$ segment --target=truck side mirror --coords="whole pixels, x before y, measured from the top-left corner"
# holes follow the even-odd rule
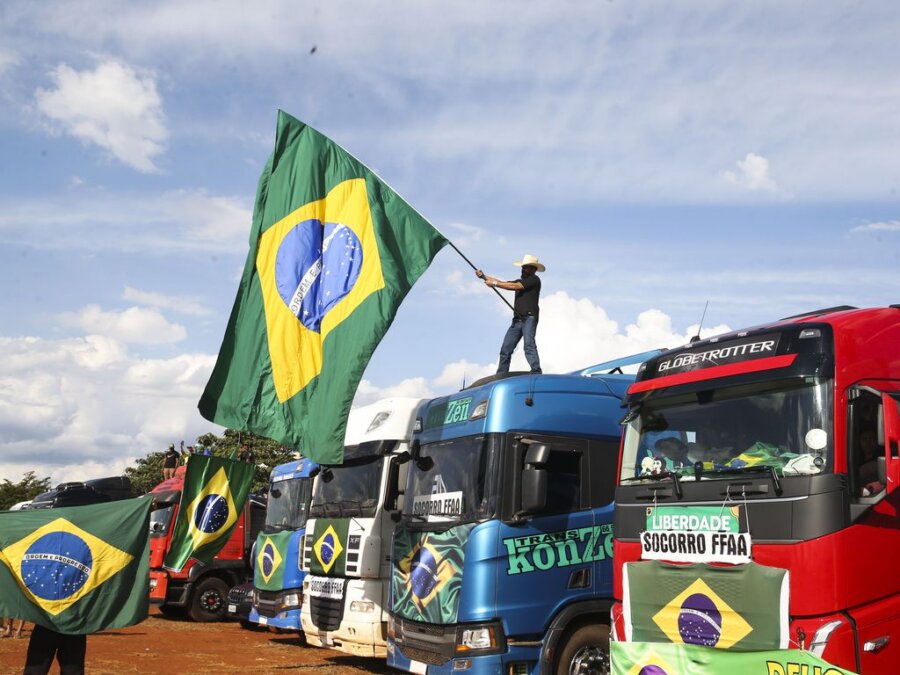
[[[532,514],[542,512],[546,506],[547,486],[547,470],[542,468],[536,468],[526,467],[522,473],[522,483],[521,512],[524,514]]]
[[[543,443],[529,443],[525,456],[521,479],[521,515],[543,512],[546,505],[548,473],[545,467],[550,457],[550,447]]]

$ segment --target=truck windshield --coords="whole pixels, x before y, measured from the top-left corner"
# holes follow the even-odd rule
[[[381,475],[384,456],[378,454],[360,455],[347,457],[349,453],[345,453],[345,464],[323,467],[315,483],[311,511],[314,517],[371,517],[375,515],[380,493]]]
[[[418,459],[410,462],[410,476],[404,508],[404,518],[408,521],[451,523],[471,522],[493,517],[497,509],[497,496],[496,481],[499,451],[491,436],[478,435],[422,445],[419,450]]]
[[[293,478],[288,480],[274,481],[270,484],[269,495],[266,510],[265,528],[267,532],[283,530],[294,530],[304,528],[308,515],[308,509],[312,479],[308,478]]]
[[[644,476],[674,473],[689,481],[699,472],[702,478],[713,478],[719,473],[732,475],[736,471],[766,470],[770,466],[785,476],[818,474],[833,469],[832,381],[807,378],[800,383],[796,380],[708,390],[658,400],[648,399],[628,414],[620,480],[627,481]]]
[[[151,511],[149,524],[150,536],[155,537],[165,536],[170,528],[173,513],[175,508],[175,504],[169,503],[154,504],[154,509]]]

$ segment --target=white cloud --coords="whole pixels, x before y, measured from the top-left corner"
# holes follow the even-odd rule
[[[182,341],[186,336],[186,329],[181,325],[168,322],[158,310],[135,307],[131,307],[121,311],[105,311],[96,305],[89,305],[76,312],[66,312],[58,315],[59,321],[65,325],[77,327],[91,334],[99,334],[125,343],[148,344],[167,344]]]
[[[893,221],[886,221],[864,224],[853,227],[850,231],[851,233],[868,232],[900,232],[900,220],[895,220]]]
[[[159,293],[141,290],[126,286],[122,295],[123,299],[159,309],[167,309],[181,314],[193,316],[209,316],[213,311],[200,300],[194,297],[176,296],[169,296]]]
[[[729,182],[740,187],[753,192],[774,192],[778,189],[776,184],[769,174],[769,162],[766,158],[749,152],[744,159],[736,161],[738,172],[728,171],[723,172],[724,178]]]
[[[225,252],[246,251],[252,215],[244,200],[233,197],[209,194],[204,190],[178,190],[148,195],[96,192],[69,197],[50,197],[32,200],[8,199],[0,203],[0,240],[15,243],[25,243],[39,249],[149,251],[160,253],[200,251],[209,252]],[[110,236],[110,229],[114,230],[116,236]]]
[[[168,133],[164,121],[161,98],[153,74],[138,72],[126,64],[111,60],[100,62],[93,70],[78,71],[62,62],[50,74],[54,86],[50,89],[39,88],[35,93],[37,108],[56,127],[80,140],[98,145],[123,163],[142,172],[153,172],[157,170],[153,160],[163,152]]]
[[[220,428],[201,419],[195,407],[216,359],[212,354],[182,354],[171,359],[142,359],[128,353],[125,345],[109,338],[91,336],[51,341],[32,337],[0,337],[0,349],[5,356],[0,362],[0,478],[15,480],[30,469],[40,477],[50,474],[56,482],[118,474],[136,458],[182,439],[191,440],[208,431],[220,432]]]

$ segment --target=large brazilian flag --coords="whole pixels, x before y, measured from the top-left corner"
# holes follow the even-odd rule
[[[246,502],[255,473],[255,464],[235,461],[215,456],[193,455],[187,465],[182,492],[170,548],[164,562],[166,568],[180,572],[191,557],[204,564],[208,564],[227,542],[238,520]]]
[[[218,359],[198,407],[203,417],[230,428],[249,430],[303,451],[303,455],[323,464],[341,464],[347,414],[368,360],[390,325],[402,300],[447,240],[375,174],[331,140],[287,114],[279,110],[274,150],[260,177],[250,238],[250,250]]]
[[[21,618],[65,634],[86,634],[140,623],[147,616],[149,604],[149,533],[150,497],[101,504],[64,508],[0,513],[0,616]]]

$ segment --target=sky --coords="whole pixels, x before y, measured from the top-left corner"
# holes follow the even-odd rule
[[[513,280],[523,254],[537,255],[545,265],[537,342],[545,372],[566,372],[626,354],[681,344],[696,332],[707,301],[703,336],[833,305],[877,306],[900,302],[897,280],[900,267],[900,51],[900,10],[891,0],[817,3],[683,1],[413,2],[159,0],[153,3],[104,0],[8,0],[0,4],[0,371],[0,479],[18,480],[29,469],[56,482],[118,474],[137,457],[221,428],[201,418],[196,407],[221,342],[245,258],[257,180],[273,144],[277,109],[283,109],[335,140],[376,172],[488,274]],[[355,401],[365,404],[387,395],[440,396],[494,370],[509,311],[451,248],[445,248],[413,290],[366,370]]]

